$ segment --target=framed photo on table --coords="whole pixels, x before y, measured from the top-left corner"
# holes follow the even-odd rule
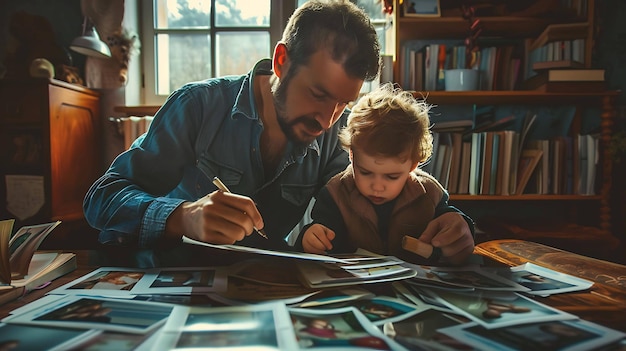
[[[440,0],[404,0],[403,4],[404,16],[409,17],[440,17],[441,15]]]

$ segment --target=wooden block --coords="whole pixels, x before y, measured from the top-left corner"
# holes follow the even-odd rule
[[[414,253],[422,257],[426,258],[430,258],[433,252],[433,246],[421,241],[416,238],[411,236],[405,235],[402,241],[402,248],[406,250]]]

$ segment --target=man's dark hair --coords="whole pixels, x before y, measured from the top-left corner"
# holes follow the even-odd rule
[[[307,64],[310,56],[322,48],[327,48],[333,59],[342,63],[347,74],[367,81],[372,80],[377,76],[380,68],[380,47],[376,31],[366,13],[354,4],[346,0],[309,0],[295,11],[289,20],[283,33],[282,42],[286,45],[289,57],[295,69],[299,66]]]

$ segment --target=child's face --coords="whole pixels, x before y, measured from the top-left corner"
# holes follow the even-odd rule
[[[371,156],[357,149],[350,152],[354,171],[354,178],[356,186],[360,193],[366,197],[373,203],[377,205],[383,204],[396,198],[402,190],[410,173],[417,166],[409,159],[402,161],[397,157],[389,157]]]

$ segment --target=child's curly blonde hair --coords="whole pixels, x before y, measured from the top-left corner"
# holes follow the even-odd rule
[[[430,129],[429,113],[431,106],[424,101],[414,98],[411,93],[394,87],[391,83],[387,83],[364,96],[354,105],[348,118],[347,126],[340,131],[339,138],[342,145],[345,149],[356,148],[371,156],[396,157],[400,158],[403,162],[409,159],[413,162],[422,163],[429,159],[433,151],[433,139]]]

